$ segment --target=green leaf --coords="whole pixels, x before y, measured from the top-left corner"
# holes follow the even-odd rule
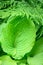
[[[14,58],[19,59],[21,59],[25,54],[30,52],[34,45],[36,34],[35,26],[33,22],[33,21],[28,18],[28,20],[26,16],[22,16],[21,14],[21,16],[19,15],[17,16],[12,16],[8,19],[7,23],[8,22],[3,28],[1,34],[1,40],[3,51],[9,54]]]
[[[4,55],[0,57],[0,65],[17,65],[16,61],[11,59],[9,56],[5,55]]]
[[[40,39],[36,41],[34,46],[31,52],[32,57],[33,56],[39,53],[43,52],[43,37],[40,38]]]
[[[25,63],[21,63],[18,65],[27,65]]]
[[[33,57],[28,57],[27,61],[29,65],[43,65],[43,53],[40,53],[38,54]]]

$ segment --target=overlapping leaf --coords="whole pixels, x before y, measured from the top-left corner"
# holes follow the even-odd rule
[[[4,55],[0,57],[0,65],[17,65],[16,61],[11,59],[9,56],[5,55]]]
[[[32,50],[31,53],[32,57],[33,56],[35,55],[43,52],[43,37],[40,38],[40,39],[36,41],[35,45]]]
[[[32,57],[29,58],[29,56],[27,61],[29,65],[43,65],[43,53],[40,53],[36,55],[33,57]]]
[[[29,18],[28,20],[26,16],[21,16],[23,15],[19,16],[11,16],[8,21],[8,22],[3,28],[1,34],[2,35],[1,40],[3,51],[4,51],[12,56],[13,56],[13,58],[19,59],[23,57],[26,53],[30,52],[34,44],[35,39],[36,35],[35,24],[34,26],[33,20],[32,22]],[[33,32],[33,30],[34,30],[34,31]],[[3,40],[3,41],[2,42],[2,40]]]

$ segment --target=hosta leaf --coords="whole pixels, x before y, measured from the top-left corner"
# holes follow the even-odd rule
[[[28,57],[28,60],[27,61],[29,65],[43,65],[43,53],[40,53],[38,54],[33,57]]]
[[[9,56],[5,55],[1,57],[0,58],[0,65],[17,65],[16,61],[11,59]]]
[[[21,63],[18,65],[27,65],[25,63]]]
[[[43,52],[43,37],[42,37],[38,40],[37,40],[31,52],[31,56],[32,54],[33,56],[39,53]]]
[[[3,28],[1,34],[1,40],[3,51],[9,54],[14,58],[19,59],[23,57],[26,53],[30,52],[33,47],[36,35],[35,24],[34,26],[33,20],[32,22],[29,18],[28,20],[26,16],[22,16],[21,14],[21,16],[19,15],[17,16],[11,16],[7,22],[8,22]]]

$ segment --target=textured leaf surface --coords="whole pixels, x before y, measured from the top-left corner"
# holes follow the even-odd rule
[[[13,56],[13,58],[19,59],[23,57],[27,53],[30,52],[34,44],[35,38],[36,37],[36,30],[35,30],[35,27],[33,21],[30,20],[30,19],[27,19],[27,17],[26,16],[13,16],[9,18],[8,22],[5,27],[2,29],[2,32],[1,32],[2,34],[1,35],[3,36],[1,38],[3,38],[1,39],[2,47],[5,52],[11,55],[11,56]],[[3,41],[2,41],[3,40]]]

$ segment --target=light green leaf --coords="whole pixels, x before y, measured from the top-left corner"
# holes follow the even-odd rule
[[[17,65],[16,61],[11,59],[9,56],[5,55],[3,56],[1,56],[0,59],[0,65]]]
[[[21,16],[19,15],[17,16],[12,16],[8,19],[7,23],[8,22],[5,26],[6,27],[3,27],[1,34],[2,35],[1,39],[2,47],[4,51],[5,52],[9,54],[14,58],[18,59],[22,58],[25,54],[30,52],[34,45],[34,43],[36,35],[35,24],[34,26],[33,20],[32,22],[29,18],[28,20],[26,16],[22,16],[21,14]]]
[[[18,65],[27,65],[25,63],[21,63]]]
[[[27,61],[29,65],[43,65],[43,53],[40,53],[38,54],[33,57],[28,57]]]
[[[43,37],[42,37],[38,40],[37,40],[31,52],[32,57],[33,56],[39,53],[43,52]]]

